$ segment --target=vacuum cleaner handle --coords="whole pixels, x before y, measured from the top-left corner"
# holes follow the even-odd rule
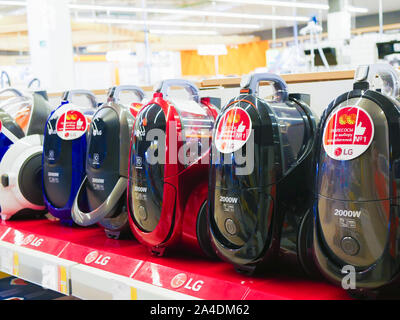
[[[367,82],[371,85],[377,76],[381,78],[384,83],[383,93],[394,98],[399,97],[400,93],[400,79],[398,74],[394,68],[390,64],[378,63],[379,64],[363,65],[358,67],[355,73],[355,82]]]
[[[96,96],[90,91],[88,90],[79,89],[77,90],[70,90],[65,92],[62,97],[62,101],[70,101],[70,99],[74,96],[79,95],[83,95],[87,97],[91,103],[93,108],[96,109],[97,109],[98,105]]]
[[[117,205],[121,197],[126,190],[127,186],[127,178],[120,177],[112,192],[107,198],[99,207],[92,211],[88,213],[82,212],[79,207],[78,200],[80,197],[81,193],[86,186],[88,177],[86,176],[75,198],[72,208],[72,217],[75,222],[79,225],[84,226],[88,226],[93,225],[99,222],[110,214]]]
[[[0,95],[2,95],[9,92],[14,94],[15,96],[19,97],[23,97],[24,95],[18,90],[14,88],[7,88],[5,89],[4,89],[0,91]]]
[[[134,93],[142,102],[145,97],[145,94],[143,90],[139,87],[131,85],[122,85],[120,86],[115,86],[110,89],[108,93],[107,101],[109,102],[113,102],[118,103],[120,98],[120,94],[125,91],[129,91]]]
[[[191,82],[186,80],[180,79],[168,79],[170,80],[165,80],[161,82],[155,87],[155,92],[157,93],[161,93],[165,98],[168,94],[168,89],[174,86],[175,87],[182,87],[188,92],[191,97],[195,102],[200,103],[200,97],[198,88]]]
[[[34,78],[29,82],[28,87],[28,89],[32,87],[32,86],[36,81],[38,84],[38,88],[42,87],[41,86],[41,82],[38,78]]]
[[[288,87],[285,81],[279,76],[275,74],[267,73],[256,73],[244,77],[241,84],[241,92],[244,93],[254,94],[254,95],[258,96],[259,92],[259,84],[263,81],[268,82],[272,82],[277,100],[280,102],[286,102],[289,98]]]

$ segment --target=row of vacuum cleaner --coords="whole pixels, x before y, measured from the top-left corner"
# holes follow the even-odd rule
[[[377,64],[357,68],[353,90],[343,94],[333,101],[318,121],[309,107],[310,97],[304,94],[290,94],[284,80],[274,74],[254,74],[243,78],[239,94],[220,110],[213,106],[210,98],[200,98],[199,91],[191,82],[180,80],[164,80],[155,90],[153,98],[145,103],[145,93],[136,86],[121,86],[110,89],[106,103],[99,104],[89,91],[70,91],[65,94],[61,105],[53,111],[42,95],[25,96],[13,89],[7,89],[17,96],[0,105],[1,132],[0,137],[0,202],[2,219],[48,211],[66,226],[100,224],[110,238],[119,239],[131,233],[154,254],[161,256],[167,251],[183,249],[213,258],[217,256],[233,264],[237,271],[249,274],[275,269],[284,262],[298,264],[309,274],[320,273],[336,284],[341,285],[344,267],[350,266],[354,272],[355,290],[372,292],[396,283],[400,269],[399,187],[400,171],[400,125],[399,76],[390,65]],[[262,99],[259,94],[260,82],[270,82],[275,92],[272,100]],[[73,95],[86,95],[93,106],[85,108],[71,102]],[[138,97],[132,105],[123,105],[120,100],[121,92],[133,92]],[[170,93],[171,87],[182,87],[187,91],[188,99],[174,98]],[[374,88],[377,75],[382,80],[383,86]]]

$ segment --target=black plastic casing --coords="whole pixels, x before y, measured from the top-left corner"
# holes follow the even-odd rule
[[[355,90],[343,94],[330,104],[322,116],[318,132],[315,166],[317,172],[315,188],[313,246],[313,251],[316,264],[323,275],[335,284],[340,285],[346,273],[342,273],[342,267],[351,266],[355,268],[356,291],[375,291],[397,282],[400,268],[399,240],[399,199],[400,165],[400,102],[371,90],[364,91],[355,86]],[[369,113],[374,123],[375,131],[373,141],[367,150],[357,158],[347,161],[340,161],[329,158],[323,147],[322,141],[325,126],[332,112],[346,104],[352,105],[351,101],[356,101],[358,106]],[[351,218],[355,226],[351,229],[344,224],[349,218],[337,217],[333,211],[337,210],[355,210],[360,212],[360,216]],[[345,237],[352,238],[354,243],[359,246],[359,252],[350,254],[346,253],[341,242]],[[327,181],[331,181],[328,191]],[[330,178],[334,173],[335,179]]]
[[[290,95],[287,102],[268,102],[250,94],[242,94],[230,102],[222,111],[216,123],[215,129],[224,113],[232,107],[244,109],[251,117],[254,142],[254,171],[246,175],[235,175],[237,166],[234,153],[222,154],[214,148],[211,162],[208,209],[208,220],[214,248],[221,258],[233,264],[237,271],[248,274],[258,273],[278,267],[277,261],[288,260],[296,265],[301,264],[307,272],[312,272],[312,260],[309,256],[310,250],[310,238],[312,227],[311,212],[314,176],[312,169],[314,144],[317,124],[313,114],[307,105]],[[223,223],[228,219],[233,220],[237,230],[236,235],[230,235]],[[237,203],[221,203],[222,199],[237,199]],[[226,158],[233,158],[232,164],[223,164]],[[239,152],[245,153],[245,145]],[[304,95],[294,95],[299,98]],[[247,144],[252,143],[250,138]]]

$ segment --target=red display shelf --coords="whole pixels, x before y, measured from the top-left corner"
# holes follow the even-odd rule
[[[83,228],[77,227],[71,228],[63,226],[57,222],[45,219],[41,220],[6,222],[0,222],[0,242],[24,248],[73,262],[80,266],[84,266],[108,272],[132,280],[149,285],[156,290],[160,288],[169,290],[173,298],[175,292],[177,300],[182,295],[195,298],[219,300],[232,299],[236,300],[257,299],[325,299],[350,299],[345,291],[326,282],[308,279],[304,277],[291,275],[266,275],[262,277],[248,277],[236,273],[230,264],[219,261],[212,261],[205,258],[179,255],[160,257],[151,256],[147,250],[135,240],[116,240],[108,239],[105,235],[103,229],[97,227]]]

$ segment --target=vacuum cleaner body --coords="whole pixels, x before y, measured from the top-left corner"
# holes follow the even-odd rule
[[[48,210],[53,216],[59,219],[62,224],[70,226],[74,225],[71,215],[71,209],[76,195],[85,176],[85,166],[87,143],[87,133],[91,117],[97,107],[96,97],[90,91],[82,90],[74,90],[65,93],[62,104],[51,114],[46,124],[44,139],[43,166],[43,194],[45,203]],[[74,105],[71,100],[74,95],[86,96],[91,103],[91,108]]]
[[[7,130],[6,134],[9,140],[13,142],[5,153],[0,163],[0,175],[1,179],[0,190],[0,198],[1,216],[4,221],[18,215],[39,214],[44,213],[45,207],[41,190],[42,176],[42,165],[41,161],[43,149],[43,125],[50,114],[51,110],[46,100],[40,95],[34,93],[29,108],[29,119],[25,131],[20,128],[14,123],[12,123],[12,128]],[[23,131],[23,136],[20,131]]]
[[[143,99],[144,95],[143,91],[136,87],[121,86],[110,89],[108,101],[97,111],[92,120],[89,131],[89,139],[86,158],[86,177],[75,199],[72,212],[72,217],[77,224],[83,226],[93,225],[97,223],[103,227],[108,237],[116,239],[126,236],[129,232],[129,227],[126,206],[126,192],[128,177],[128,169],[130,138],[133,127],[134,118],[129,109],[118,103],[118,96],[122,91],[133,90]],[[87,206],[86,212],[81,210]]]
[[[217,112],[207,98],[200,100],[197,88],[189,82],[181,80],[166,80],[157,89],[153,99],[141,110],[136,120],[132,139],[128,194],[129,212],[129,220],[133,233],[138,240],[149,248],[152,254],[162,256],[167,249],[188,248],[194,252],[202,254],[212,255],[206,223],[206,203],[208,191],[208,176],[211,133]],[[168,89],[172,86],[179,86],[185,88],[191,96],[191,100],[177,101],[167,97]],[[161,161],[154,161],[155,156],[160,157]],[[187,156],[183,161],[182,154]],[[155,132],[155,136],[149,137]]]
[[[387,65],[362,66],[357,70],[354,90],[342,95],[332,102],[323,115],[319,132],[316,165],[317,170],[316,195],[314,210],[314,252],[316,263],[323,274],[331,281],[340,284],[347,272],[342,272],[344,267],[350,267],[354,272],[356,291],[372,292],[388,285],[397,279],[400,265],[400,256],[398,248],[399,202],[400,147],[397,142],[400,135],[400,104],[398,100],[400,81],[394,69]],[[369,89],[377,74],[381,77],[386,87],[383,93]]]
[[[312,221],[307,213],[312,203],[312,174],[311,169],[316,127],[316,120],[306,103],[300,100],[310,100],[306,95],[289,95],[286,84],[281,78],[272,74],[255,74],[243,81],[241,95],[229,102],[217,120],[213,137],[213,152],[217,153],[212,157],[210,181],[209,210],[209,225],[211,232],[213,246],[221,258],[233,264],[237,271],[250,274],[272,268],[280,258],[301,263],[306,269],[310,259],[306,246],[310,245],[306,235],[308,229],[312,228]],[[268,81],[274,84],[276,99],[269,102],[258,97],[258,86],[261,81]]]

